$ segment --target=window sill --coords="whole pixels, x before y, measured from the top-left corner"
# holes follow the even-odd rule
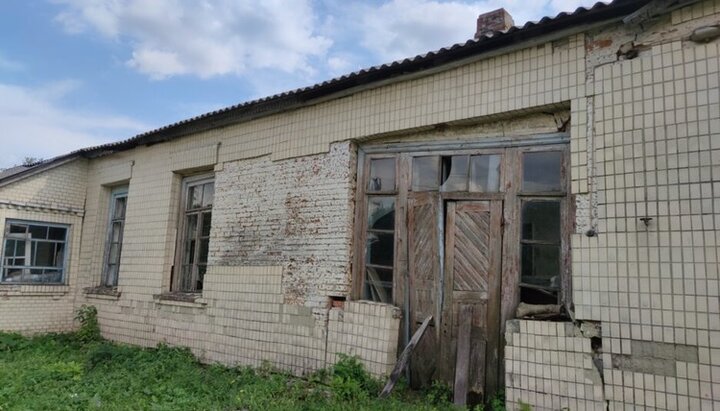
[[[200,293],[167,292],[169,293],[158,294],[153,296],[156,303],[165,305],[196,308],[206,308],[207,302]]]
[[[99,286],[97,287],[89,287],[84,289],[84,292],[87,298],[101,299],[106,300],[118,300],[121,294],[116,287],[109,287]]]
[[[70,292],[70,286],[63,284],[52,285],[42,284],[35,285],[31,284],[0,284],[0,297],[19,296],[41,296],[58,297],[66,295]]]

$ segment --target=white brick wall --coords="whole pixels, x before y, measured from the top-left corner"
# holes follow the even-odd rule
[[[73,329],[73,324],[75,296],[78,289],[79,256],[81,247],[81,232],[86,184],[87,162],[83,160],[75,160],[37,175],[26,178],[0,188],[0,229],[3,237],[0,248],[4,250],[4,233],[6,219],[12,219],[64,224],[69,225],[68,242],[68,253],[64,285],[20,285],[0,284],[0,330],[28,333],[69,331]]]

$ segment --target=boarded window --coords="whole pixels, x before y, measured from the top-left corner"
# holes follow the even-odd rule
[[[2,267],[2,283],[34,283],[57,284],[64,282],[66,252],[67,248],[68,226],[36,222],[26,222],[7,220],[5,228],[5,237]]]
[[[127,204],[127,188],[124,187],[113,190],[111,198],[109,214],[109,223],[102,283],[103,286],[114,287],[118,285],[118,278],[124,231],[125,219]]]
[[[202,292],[204,277],[206,273],[209,254],[209,244],[212,215],[212,208],[214,201],[214,182],[212,177],[205,176],[185,179],[184,184],[184,201],[180,224],[179,257],[176,265],[179,269],[173,284],[174,291],[189,292]]]

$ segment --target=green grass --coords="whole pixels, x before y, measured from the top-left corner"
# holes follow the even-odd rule
[[[147,349],[110,343],[84,334],[47,335],[30,338],[0,333],[0,410],[245,410],[455,410],[442,394],[413,392],[401,386],[386,400],[376,399],[382,383],[368,376],[356,359],[345,357],[336,367],[316,373],[305,380],[269,369],[229,368],[218,365],[201,365],[188,350],[163,346]]]

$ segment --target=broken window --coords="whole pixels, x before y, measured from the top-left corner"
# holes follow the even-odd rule
[[[5,239],[2,266],[2,282],[9,283],[27,283],[60,284],[64,282],[66,251],[68,231],[68,226],[63,225],[35,222],[24,222],[7,220],[5,228]]]
[[[196,177],[186,178],[183,184],[183,206],[179,231],[181,235],[178,243],[179,255],[176,265],[179,269],[174,280],[174,291],[187,292],[202,292],[204,276],[206,272],[209,252],[209,242],[211,226],[212,208],[214,197],[214,184],[213,177],[205,176]]]
[[[395,250],[395,210],[396,170],[395,157],[369,159],[369,178],[367,194],[367,223],[365,229],[365,257],[363,262],[365,274],[363,281],[362,298],[380,302],[391,303],[393,299],[394,266]]]
[[[418,192],[423,191],[462,192],[500,192],[500,171],[501,155],[497,154],[488,155],[464,155],[442,156],[428,156],[414,157],[412,161],[412,191]]]
[[[102,282],[102,286],[111,287],[116,287],[118,284],[118,277],[122,247],[128,194],[127,187],[124,187],[113,190],[110,204],[108,233]]]
[[[563,162],[563,153],[558,151],[523,152],[522,159],[523,173],[521,199],[520,253],[521,271],[520,276],[521,298],[523,302],[535,304],[558,304],[563,286],[564,267],[563,256],[563,219],[566,193],[564,189],[565,181]]]

